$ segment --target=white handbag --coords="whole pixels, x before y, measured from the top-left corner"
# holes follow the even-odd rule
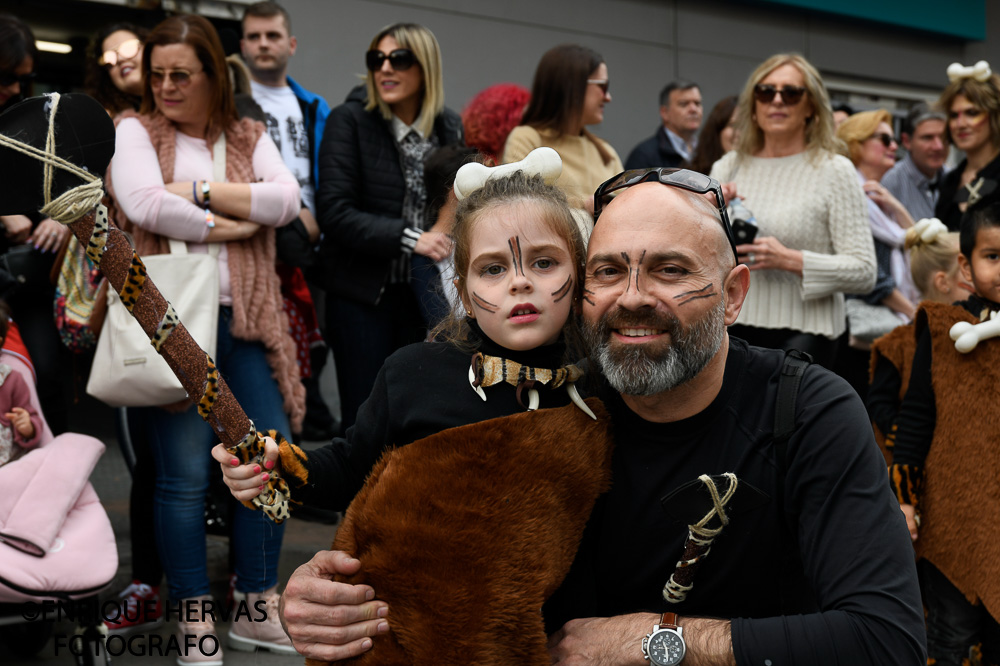
[[[140,325],[126,309],[113,289],[109,289],[107,315],[97,346],[86,390],[88,394],[113,407],[159,406],[177,402],[187,397],[187,393],[166,362],[156,351]],[[221,245],[216,243],[208,244],[208,254],[188,254],[186,242],[170,239],[170,253],[143,257],[147,273],[166,300],[172,304],[182,323],[201,348],[214,358],[217,344],[219,301],[219,277],[218,256]],[[226,147],[224,132],[213,145],[213,169],[216,182],[225,182]]]
[[[86,390],[88,394],[111,406],[155,406],[178,402],[186,397],[187,393],[166,362],[156,351],[140,325],[121,303],[117,293],[109,288],[107,317],[99,339]],[[144,262],[149,276],[163,295],[173,306],[182,322],[199,346],[214,358],[216,350],[219,302],[218,244],[209,244],[209,254],[188,253],[185,242],[170,239],[171,253],[146,257]]]

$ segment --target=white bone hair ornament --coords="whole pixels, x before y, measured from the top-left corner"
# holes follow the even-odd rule
[[[919,233],[921,242],[928,244],[935,242],[939,235],[948,232],[947,226],[937,218],[923,218],[914,224],[914,229]]]
[[[991,312],[989,319],[976,324],[972,324],[968,322],[959,322],[953,325],[949,332],[950,337],[955,341],[956,350],[961,353],[967,353],[973,350],[979,342],[990,338],[1000,336],[1000,312]]]
[[[562,164],[560,156],[554,149],[547,147],[540,147],[533,150],[520,161],[493,167],[488,167],[479,163],[469,163],[462,166],[456,174],[454,185],[454,192],[458,200],[462,200],[481,187],[489,180],[508,176],[519,170],[523,171],[528,175],[541,175],[546,184],[552,185],[560,176],[562,169]]]
[[[972,78],[980,82],[985,82],[991,77],[992,73],[990,66],[986,60],[980,60],[975,65],[969,66],[964,66],[957,62],[949,65],[946,71],[949,79],[952,83],[966,78]]]

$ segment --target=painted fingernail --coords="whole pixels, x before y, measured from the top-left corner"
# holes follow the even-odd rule
[[[254,468],[254,473],[257,474],[261,472],[261,469],[259,465],[255,465]]]
[[[380,622],[378,626],[377,631],[380,633],[384,633],[388,632],[389,628],[389,626],[387,622]]]
[[[265,468],[269,470],[273,468],[275,464],[274,460],[269,460],[265,462]]]
[[[239,459],[233,458],[230,463],[232,467],[233,466],[238,466],[240,463]]]
[[[270,477],[269,474],[265,473],[262,476],[262,481],[266,482],[268,481]]]
[[[371,648],[372,646],[372,641],[367,638],[362,641],[361,648],[363,650],[367,650]]]
[[[265,487],[264,485],[260,485],[259,488],[260,491],[263,491]]]

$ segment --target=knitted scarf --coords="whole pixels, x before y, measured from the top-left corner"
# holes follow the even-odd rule
[[[262,342],[267,351],[267,359],[283,397],[283,408],[289,415],[292,431],[299,432],[305,412],[305,390],[300,380],[294,341],[289,332],[289,322],[282,308],[280,281],[275,269],[275,228],[264,226],[249,239],[226,243],[232,296],[232,334],[239,339]],[[263,124],[247,119],[243,119],[226,127],[226,181],[252,183],[256,181],[252,167],[252,156],[257,142],[264,130]],[[145,128],[157,153],[161,172],[165,181],[171,180],[174,172],[176,149],[176,127],[158,111],[145,116],[127,110],[115,119],[116,126],[124,118],[135,117]],[[140,256],[169,253],[169,245],[166,237],[145,230],[127,221],[119,206],[108,206],[115,223],[132,234],[136,250]],[[109,195],[115,199],[110,166],[105,181]],[[216,137],[206,137],[211,146]]]

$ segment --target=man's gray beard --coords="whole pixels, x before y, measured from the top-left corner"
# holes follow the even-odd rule
[[[689,381],[699,374],[720,349],[725,331],[724,304],[720,298],[719,304],[688,328],[684,328],[676,317],[657,313],[652,321],[645,317],[619,309],[606,315],[596,324],[584,322],[583,333],[593,359],[601,369],[611,385],[619,392],[627,395],[646,396],[668,391]],[[651,349],[649,345],[611,345],[610,334],[614,328],[650,328],[664,330],[671,336],[667,348]]]

